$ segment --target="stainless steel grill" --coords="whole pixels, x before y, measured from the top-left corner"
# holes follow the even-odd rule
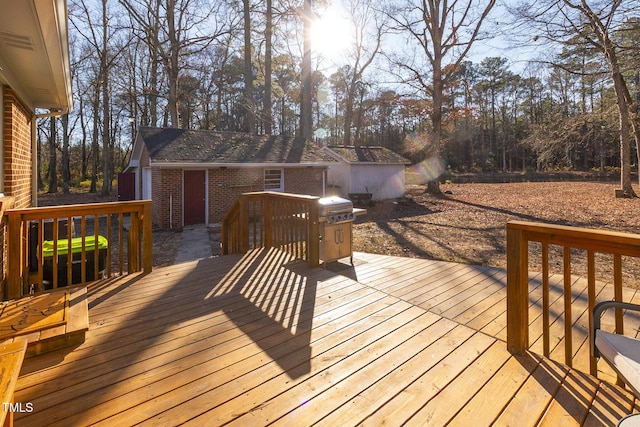
[[[319,205],[318,210],[320,225],[320,258],[325,264],[343,258],[350,257],[353,264],[352,235],[352,226],[355,216],[353,204],[350,200],[335,196],[318,199]]]
[[[352,221],[355,219],[355,215],[353,211],[353,204],[350,200],[335,196],[332,196],[319,199],[319,217],[330,224],[334,224]]]

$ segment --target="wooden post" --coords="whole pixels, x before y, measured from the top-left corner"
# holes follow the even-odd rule
[[[152,270],[153,261],[152,246],[153,241],[152,236],[152,201],[144,202],[143,209],[143,215],[142,219],[143,223],[143,268],[145,273],[150,273]]]
[[[592,250],[588,250],[587,255],[588,269],[587,273],[588,279],[588,309],[589,331],[589,335],[594,329],[593,327],[594,323],[593,312],[596,302],[596,290],[595,267],[595,252]],[[594,356],[594,340],[589,339],[589,345],[590,349],[589,354],[589,364],[590,374],[595,377],[597,377],[597,360]]]
[[[320,264],[319,259],[320,240],[319,239],[319,218],[317,206],[314,199],[313,203],[311,202],[307,203],[308,207],[307,207],[309,215],[307,235],[308,255],[308,262],[310,267],[315,267]]]
[[[130,214],[131,219],[130,224],[130,228],[128,234],[128,246],[127,250],[128,262],[128,273],[130,274],[134,272],[140,271],[139,255],[140,253],[139,248],[140,220],[138,211],[132,211]]]
[[[263,215],[260,226],[264,228],[264,242],[262,242],[262,246],[266,248],[271,248],[273,245],[273,222],[274,208],[273,210],[274,199],[268,195],[264,195],[261,199],[262,208]]]
[[[20,213],[11,212],[7,212],[8,222],[8,258],[6,261],[8,268],[7,283],[7,287],[5,291],[5,299],[16,299],[21,297],[22,262],[21,257],[22,252],[21,247],[21,228],[22,222]]]
[[[239,199],[239,219],[238,223],[239,229],[239,248],[241,253],[247,253],[249,249],[249,226],[248,203],[248,197],[242,194]]]
[[[523,235],[524,232],[507,224],[507,347],[508,351],[514,354],[524,354],[529,345],[528,308],[528,244]]]

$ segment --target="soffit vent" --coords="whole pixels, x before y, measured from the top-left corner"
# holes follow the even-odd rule
[[[4,44],[10,47],[31,51],[35,51],[35,47],[30,37],[22,35],[0,31],[0,41]]]

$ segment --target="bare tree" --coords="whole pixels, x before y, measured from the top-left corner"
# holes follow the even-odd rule
[[[97,146],[97,133],[98,107],[102,107],[101,115],[102,133],[101,137],[103,153],[103,185],[101,191],[103,195],[111,194],[113,174],[111,145],[111,127],[110,116],[111,98],[110,73],[117,56],[115,39],[110,22],[112,18],[108,6],[108,0],[100,0],[99,24],[94,22],[94,16],[93,5],[86,0],[81,0],[76,4],[79,11],[78,18],[84,20],[84,23],[76,22],[72,17],[72,22],[94,51],[99,63],[98,70],[96,74],[95,89],[96,97],[94,101],[94,146]],[[94,162],[94,174],[92,178],[91,191],[96,191],[95,184],[97,167]],[[94,149],[94,161],[97,154]]]
[[[175,127],[180,127],[178,100],[179,92],[178,88],[180,75],[186,64],[187,57],[205,50],[214,40],[230,30],[218,21],[219,12],[226,6],[225,2],[214,2],[210,3],[197,0],[119,0],[120,4],[124,6],[133,21],[137,24],[141,37],[148,45],[151,53],[161,59],[168,82],[167,107],[171,125]],[[149,96],[156,97],[161,96],[150,88]],[[152,64],[155,59],[151,58]]]
[[[619,58],[621,47],[615,43],[614,34],[623,24],[634,7],[636,12],[640,9],[638,2],[630,2],[623,0],[602,1],[572,0],[546,0],[546,1],[522,4],[516,10],[517,14],[536,26],[540,37],[544,37],[549,41],[555,41],[568,45],[575,44],[575,38],[578,37],[591,48],[602,54],[608,65],[611,80],[614,88],[619,116],[621,177],[621,189],[617,194],[626,197],[637,197],[631,183],[631,130],[635,136],[636,141],[640,141],[640,125]]]
[[[301,71],[301,80],[302,84],[300,102],[300,129],[302,138],[312,139],[313,133],[313,114],[312,110],[313,94],[311,66],[311,22],[314,16],[313,13],[311,0],[304,0],[303,9],[301,13],[304,23],[303,31],[304,35],[303,46],[303,55]]]
[[[272,0],[266,0],[265,23],[265,52],[264,89],[263,114],[262,118],[264,125],[264,132],[269,135],[273,133],[272,80],[272,73],[273,29],[273,9]]]
[[[348,0],[347,5],[352,22],[354,34],[353,46],[349,56],[350,62],[350,67],[346,68],[349,76],[346,86],[345,110],[343,128],[343,145],[350,145],[354,105],[358,89],[362,84],[363,75],[381,52],[382,40],[388,29],[386,15],[382,15],[375,7],[376,2],[372,0]]]
[[[418,52],[411,58],[406,57],[396,63],[399,67],[409,73],[410,81],[432,99],[431,123],[433,136],[432,151],[433,155],[439,155],[443,138],[443,95],[446,86],[450,84],[457,70],[466,57],[475,41],[479,38],[482,26],[494,5],[496,0],[454,0],[450,2],[446,0],[408,0],[402,8],[390,11],[389,16],[395,23],[398,30],[408,35],[409,39],[416,43]],[[439,181],[436,179],[428,183],[428,192],[436,194],[440,193]],[[426,63],[421,61],[426,59]]]
[[[48,193],[57,193],[57,143],[56,145],[57,135],[56,118],[52,116],[50,119],[49,150],[49,159],[48,182]]]
[[[255,104],[253,98],[253,77],[252,54],[251,31],[251,7],[250,0],[243,0],[244,44],[244,101],[243,99],[245,112],[244,123],[244,131],[250,133],[255,133],[256,129],[255,108]]]

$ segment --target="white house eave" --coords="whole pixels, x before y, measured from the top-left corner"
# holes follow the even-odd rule
[[[0,82],[11,87],[22,101],[32,110],[43,109],[57,115],[71,111],[73,100],[72,93],[66,0],[0,0],[0,64]]]

